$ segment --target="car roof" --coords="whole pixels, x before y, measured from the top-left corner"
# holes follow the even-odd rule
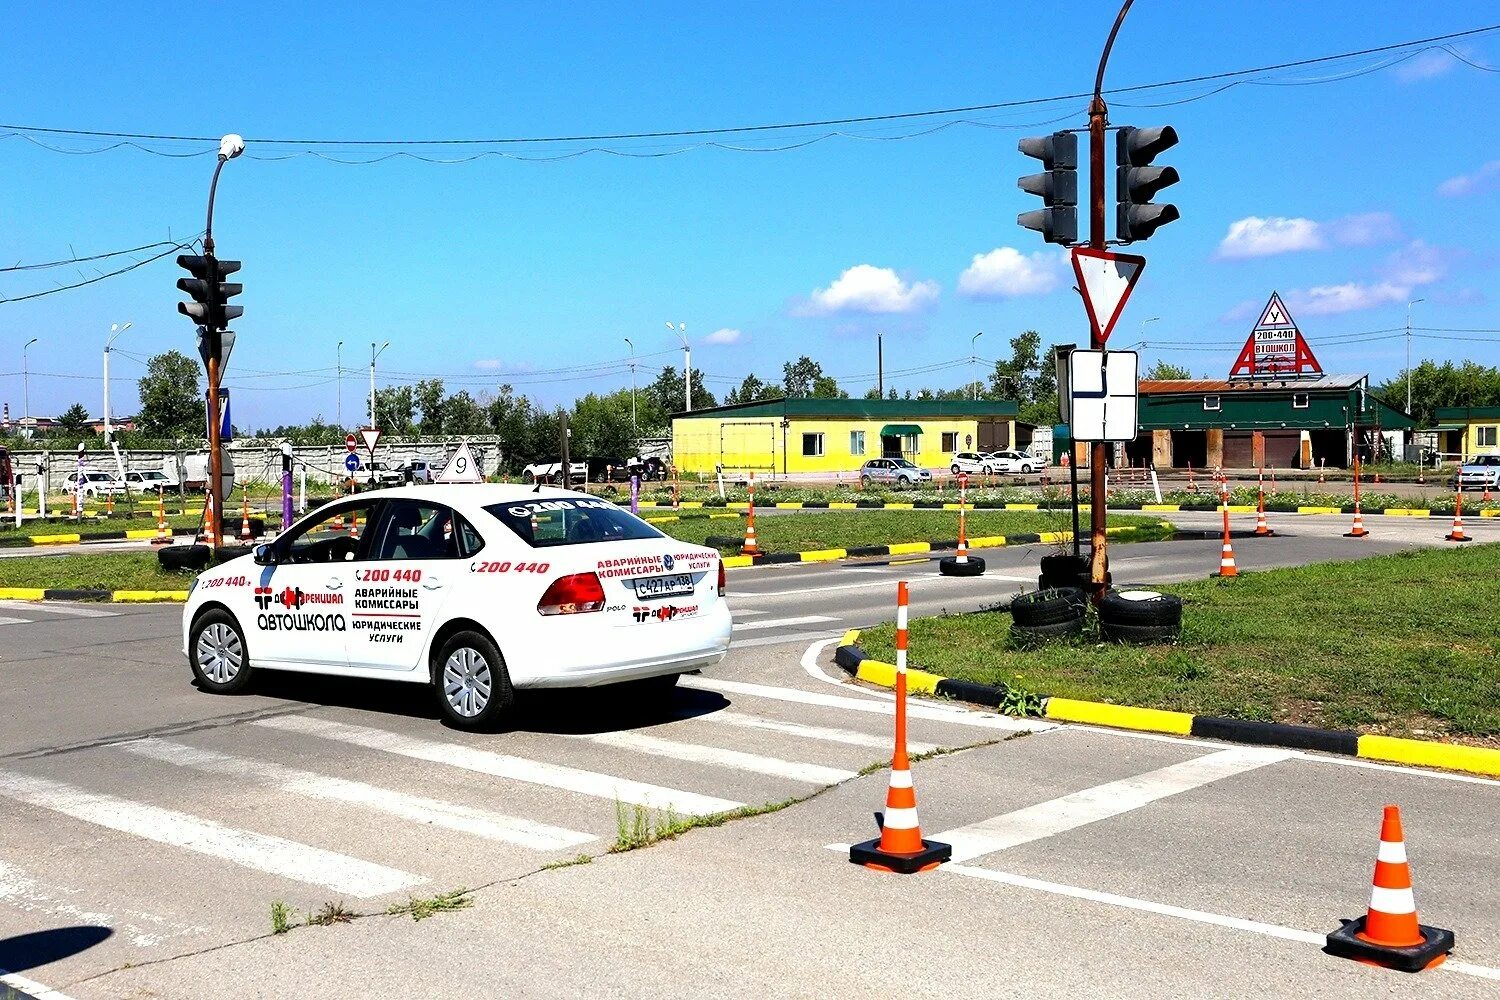
[[[544,486],[540,488],[523,484],[487,483],[444,484],[439,483],[414,486],[403,486],[364,491],[350,499],[407,499],[430,500],[450,506],[474,507],[523,500],[554,499],[609,499],[573,490]]]

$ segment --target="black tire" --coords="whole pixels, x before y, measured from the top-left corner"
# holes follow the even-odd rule
[[[1100,604],[1098,611],[1101,624],[1135,626],[1180,626],[1183,607],[1182,599],[1175,595],[1162,594],[1151,591],[1111,591],[1105,595]]]
[[[1063,578],[1071,578],[1082,572],[1088,572],[1088,561],[1083,557],[1070,554],[1052,554],[1043,556],[1040,561],[1040,570],[1041,574],[1048,577]]]
[[[1030,648],[1057,639],[1071,637],[1082,633],[1083,622],[1082,617],[1049,624],[1029,626],[1013,625],[1010,630],[1011,643],[1019,648]]]
[[[966,563],[959,563],[956,556],[943,557],[939,562],[940,574],[944,576],[957,577],[976,577],[982,575],[985,570],[985,562],[983,558],[970,555]]]
[[[492,640],[481,631],[461,630],[450,635],[439,648],[430,665],[433,690],[444,721],[456,728],[472,730],[492,729],[499,725],[514,704],[515,695],[502,654]],[[482,681],[487,675],[489,696],[476,706],[475,696],[484,689]]]
[[[867,475],[862,475],[860,479],[861,485],[864,489],[868,489],[871,484],[871,478]]]
[[[530,471],[525,471],[523,474],[523,480],[526,485],[533,485],[536,481],[536,477],[534,473]]]
[[[200,687],[209,693],[226,695],[242,692],[252,680],[254,675],[243,630],[233,615],[221,608],[212,608],[197,616],[190,629],[188,647],[190,668]]]
[[[955,476],[959,475],[961,471],[960,467],[956,464],[951,466],[951,473]]]
[[[201,571],[207,567],[211,557],[211,548],[205,545],[191,544],[193,545],[165,545],[157,550],[158,561],[163,570],[178,571]]]
[[[1082,620],[1087,604],[1087,599],[1083,591],[1072,588],[1059,588],[1018,595],[1012,602],[1011,611],[1015,625],[1022,628],[1041,627]]]
[[[1142,645],[1175,642],[1180,636],[1180,625],[1149,625],[1100,622],[1100,634],[1103,639],[1110,641]]]

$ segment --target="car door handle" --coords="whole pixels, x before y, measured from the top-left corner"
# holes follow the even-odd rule
[[[339,590],[342,586],[342,580],[337,577],[329,579],[326,585],[329,590]]]
[[[422,588],[432,590],[441,588],[442,584],[438,578],[428,576],[423,579]]]

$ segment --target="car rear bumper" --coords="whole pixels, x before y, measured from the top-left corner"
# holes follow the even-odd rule
[[[612,627],[579,636],[578,642],[549,646],[549,653],[543,661],[523,664],[507,656],[515,688],[561,688],[598,686],[702,669],[718,664],[728,652],[732,622],[727,606],[720,602],[701,618],[663,622],[651,620],[625,628],[646,632],[653,641],[640,646],[640,655],[631,655],[633,643],[620,641],[619,629]]]

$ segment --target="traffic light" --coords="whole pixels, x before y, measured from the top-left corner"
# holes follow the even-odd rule
[[[1042,197],[1045,208],[1018,214],[1018,222],[1021,226],[1040,232],[1047,242],[1067,245],[1077,242],[1077,134],[1070,132],[1058,132],[1048,136],[1024,138],[1018,142],[1019,152],[1042,161],[1045,172],[1023,176],[1017,182],[1022,191]]]
[[[1126,126],[1119,129],[1117,136],[1117,239],[1126,243],[1147,239],[1160,227],[1178,219],[1181,215],[1174,204],[1152,204],[1151,200],[1163,189],[1179,181],[1179,174],[1174,167],[1150,165],[1158,154],[1178,143],[1177,133],[1171,126],[1140,128]]]
[[[190,295],[194,302],[178,302],[178,310],[200,326],[214,331],[226,328],[229,322],[243,315],[243,307],[226,303],[229,298],[241,293],[243,286],[239,283],[224,282],[223,278],[240,270],[242,262],[217,259],[213,256],[179,255],[177,261],[179,266],[189,271],[194,277],[178,279],[177,288]]]

